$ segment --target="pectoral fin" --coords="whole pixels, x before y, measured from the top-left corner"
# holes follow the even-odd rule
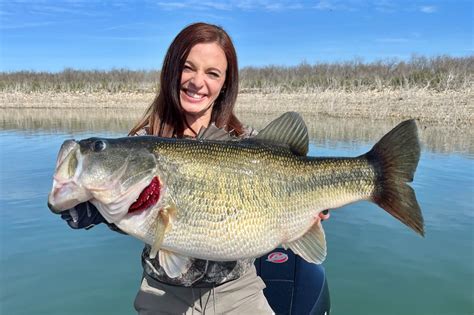
[[[157,218],[155,233],[155,239],[153,243],[152,247],[150,251],[150,258],[154,259],[159,250],[160,249],[163,242],[165,232],[169,221],[166,214],[163,214],[162,211],[161,211]]]
[[[160,266],[162,266],[166,273],[170,278],[175,278],[185,273],[189,268],[191,264],[191,258],[184,256],[165,250],[160,250],[158,255],[159,259]]]
[[[153,259],[155,258],[162,244],[164,237],[164,228],[166,227],[157,227],[155,235],[155,240],[150,251],[150,258]]]
[[[289,248],[296,254],[300,256],[304,259],[309,262],[318,264],[322,263],[325,259],[326,255],[326,244],[324,231],[319,220],[300,238],[292,242],[286,244],[282,244],[284,248]]]
[[[180,255],[176,253],[161,249],[165,234],[171,227],[173,218],[176,211],[176,206],[171,200],[168,205],[161,209],[157,218],[155,240],[150,252],[150,258],[154,258],[158,255],[159,262],[169,277],[175,278],[186,272],[189,268],[191,264],[191,259],[188,257]]]
[[[155,258],[162,245],[166,231],[170,228],[171,215],[172,217],[175,213],[176,207],[173,202],[171,204],[161,209],[158,215],[156,220],[155,239],[150,252],[150,258]]]

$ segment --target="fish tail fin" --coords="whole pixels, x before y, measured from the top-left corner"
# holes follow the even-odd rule
[[[374,202],[396,218],[419,234],[424,236],[424,228],[423,217],[413,189],[407,183],[412,182],[414,175],[420,156],[420,145],[419,143],[416,124],[414,120],[408,120],[401,123],[383,137],[366,155],[366,157],[374,167],[377,173],[377,185],[372,197],[373,202]]]

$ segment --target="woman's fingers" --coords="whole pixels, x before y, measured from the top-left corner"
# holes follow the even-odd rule
[[[319,214],[319,218],[323,221],[329,219],[330,217],[329,209],[328,209],[326,210],[325,210],[320,213]]]

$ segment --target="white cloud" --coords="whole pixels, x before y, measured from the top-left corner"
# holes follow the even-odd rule
[[[405,43],[411,41],[411,39],[407,38],[400,37],[398,38],[380,38],[376,40],[377,42],[386,43]]]
[[[85,36],[85,38],[92,39],[102,40],[121,41],[145,41],[156,42],[161,40],[163,39],[157,36]]]
[[[437,12],[437,7],[435,6],[424,6],[420,7],[420,9],[421,12],[429,14]]]
[[[348,7],[334,1],[325,0],[321,0],[312,8],[314,8],[318,10],[338,10],[347,9]]]
[[[377,11],[385,13],[392,13],[397,11],[397,7],[395,3],[391,1],[387,0],[378,0],[374,2],[374,6]]]
[[[303,8],[303,5],[296,1],[284,0],[261,0],[257,1],[241,0],[237,0],[226,2],[214,1],[185,0],[178,2],[157,2],[157,5],[166,10],[173,10],[187,8],[197,10],[210,10],[208,9],[217,10],[228,11],[236,9],[243,10],[257,10],[259,9],[269,11],[280,11],[292,9],[299,9]]]
[[[164,9],[172,10],[175,9],[180,9],[185,8],[189,6],[189,4],[184,2],[159,2],[156,4]]]
[[[233,7],[243,9],[251,10],[258,9],[262,9],[270,11],[279,11],[291,9],[299,9],[303,8],[299,1],[283,0],[259,0],[255,1],[245,0],[235,0],[230,2]]]
[[[12,24],[0,23],[0,30],[9,30],[18,29],[31,28],[35,28],[47,26],[54,24],[54,22],[46,21],[45,22],[41,22],[33,23],[35,22],[30,23]]]
[[[143,29],[147,27],[147,24],[143,22],[134,22],[136,23],[119,24],[110,26],[103,29],[105,31],[124,30],[130,30]]]
[[[215,1],[204,1],[206,2],[201,2],[201,5],[203,5],[209,8],[219,10],[229,10],[231,9],[231,5],[227,3],[223,2]]]

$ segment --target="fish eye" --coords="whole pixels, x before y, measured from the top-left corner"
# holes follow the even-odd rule
[[[92,143],[91,147],[94,152],[99,152],[105,149],[106,147],[106,143],[102,140],[97,140]]]

